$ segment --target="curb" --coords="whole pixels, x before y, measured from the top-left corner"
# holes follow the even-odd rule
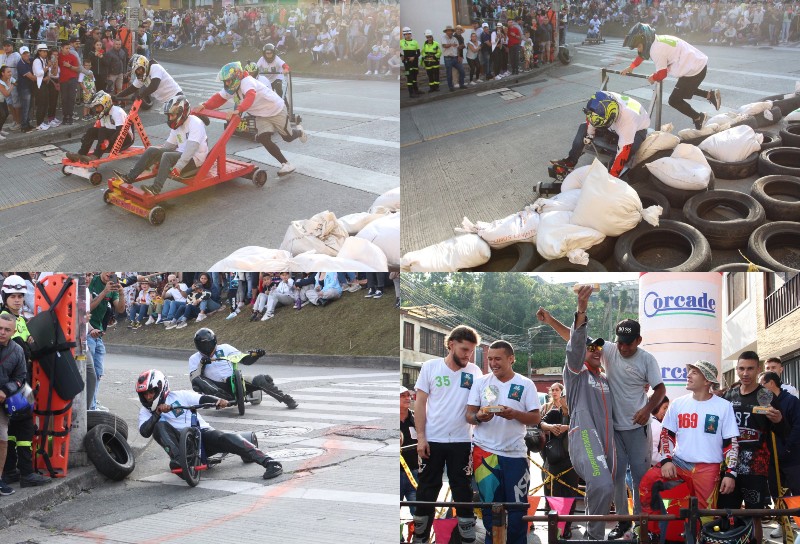
[[[477,85],[463,89],[457,89],[451,92],[442,90],[433,94],[424,94],[412,99],[407,94],[404,82],[401,91],[400,107],[403,108],[447,99],[468,94],[477,93],[499,88],[524,84],[529,80],[548,72],[557,65],[566,66],[562,64],[557,60],[539,68],[515,75],[506,77],[500,80],[496,80],[484,81]],[[446,77],[444,80],[446,88]]]
[[[34,130],[24,134],[16,133],[12,136],[0,141],[0,153],[26,148],[35,147],[51,144],[64,142],[81,138],[91,124],[90,122],[80,121],[76,121],[73,125],[66,126],[62,124],[61,126],[44,131]]]
[[[342,367],[363,368],[381,370],[399,370],[400,366],[399,357],[377,356],[318,355],[314,354],[267,354],[258,361],[256,365],[264,364],[319,367]],[[105,344],[108,353],[115,354],[134,355],[146,357],[159,357],[164,358],[187,359],[196,351],[190,349],[168,348],[159,348],[147,346],[129,345]]]

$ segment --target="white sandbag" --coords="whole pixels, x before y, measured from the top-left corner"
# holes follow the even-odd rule
[[[658,226],[658,219],[663,210],[660,206],[651,206],[645,211],[638,194],[629,184],[615,177],[611,176],[599,160],[594,159],[571,219],[571,224],[592,228],[608,236],[618,236],[636,227],[643,218],[652,225]],[[598,213],[599,208],[598,203],[602,203],[602,213]]]
[[[400,213],[395,213],[376,220],[370,223],[355,236],[362,238],[371,242],[380,248],[386,255],[388,266],[392,268],[400,267]]]
[[[550,260],[566,257],[574,264],[588,265],[589,255],[585,250],[605,240],[605,235],[597,230],[571,223],[572,212],[566,211],[555,211],[546,213],[541,216],[536,244],[538,253],[543,257]]]
[[[461,269],[477,267],[489,261],[491,254],[490,245],[476,234],[463,234],[422,249],[405,254],[402,259],[401,272],[454,272]]]
[[[631,168],[653,156],[656,152],[666,150],[674,149],[680,142],[680,138],[668,132],[656,131],[647,136],[640,146],[630,163],[629,166]]]
[[[270,270],[268,271],[281,272],[290,271],[292,256],[290,252],[282,250],[266,248],[258,246],[247,246],[236,250],[226,257],[214,264],[208,271],[213,272],[244,271],[252,272]]]
[[[532,205],[533,210],[540,214],[555,211],[570,211],[574,210],[580,196],[581,189],[576,189],[565,191],[562,185],[562,192],[551,198],[538,198]]]
[[[724,162],[737,162],[742,161],[752,154],[760,151],[761,145],[763,142],[763,135],[755,132],[750,126],[744,125],[740,125],[710,136],[700,143],[698,147],[709,154],[712,158]]]
[[[367,267],[373,270],[384,271],[388,271],[387,257],[381,248],[368,240],[351,235],[344,243],[337,256],[339,258],[347,259],[363,263]],[[362,270],[352,270],[356,272]]]
[[[461,228],[454,228],[456,233],[476,233],[493,248],[500,249],[522,241],[535,243],[539,220],[539,215],[530,205],[521,211],[490,223],[479,221],[473,224],[468,218],[464,217]]]
[[[724,113],[719,113],[709,118],[705,123],[708,124],[715,123],[721,125],[727,124],[732,125],[738,122],[742,121],[748,117],[748,115],[743,114],[736,112],[726,112]]]
[[[771,101],[761,101],[763,102],[758,102],[746,104],[738,108],[738,112],[746,115],[750,115],[754,116],[763,112],[771,109],[773,102]]]
[[[645,164],[646,168],[663,183],[675,188],[687,190],[700,190],[708,187],[711,177],[711,169],[701,150],[696,146],[688,144],[679,144],[670,156]]]
[[[321,271],[340,272],[386,272],[385,268],[377,270],[371,268],[363,262],[342,257],[326,255],[311,251],[297,255],[292,258],[292,267],[290,271],[295,272]]]
[[[332,212],[325,211],[315,215],[307,220],[292,221],[284,236],[280,249],[288,251],[295,255],[311,250],[333,256],[337,255],[348,235],[347,231],[341,226]]]
[[[586,165],[575,169],[566,176],[562,183],[561,188],[561,193],[581,188],[587,174],[590,166]]]
[[[368,211],[371,213],[377,213],[377,208],[380,207],[388,208],[394,211],[398,211],[400,208],[400,187],[388,191],[377,197]]]
[[[800,108],[798,108],[787,115],[783,118],[788,122],[793,122],[800,121]]]
[[[371,222],[387,215],[394,210],[379,205],[374,212],[360,212],[346,215],[338,218],[339,221],[343,228],[352,236],[356,234]]]
[[[682,141],[696,139],[694,138],[706,137],[718,132],[729,129],[731,124],[727,121],[723,124],[713,123],[709,122],[700,129],[690,128],[680,130],[678,135]]]

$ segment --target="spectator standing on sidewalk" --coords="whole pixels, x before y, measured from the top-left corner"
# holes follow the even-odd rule
[[[467,44],[466,58],[467,60],[470,72],[469,85],[476,85],[480,80],[481,67],[480,65],[479,58],[481,47],[479,41],[477,32],[473,32],[470,36],[470,40]]]
[[[58,61],[60,70],[59,81],[62,103],[62,116],[64,125],[70,125],[74,123],[73,116],[79,85],[79,72],[81,68],[79,59],[72,52],[71,44],[67,41],[61,41],[61,54]]]
[[[125,303],[121,296],[122,288],[114,272],[102,272],[98,275],[95,275],[89,285],[91,299],[90,304],[90,330],[87,336],[87,350],[91,353],[96,376],[96,386],[94,392],[86,392],[93,394],[89,410],[98,410],[107,411],[107,409],[100,405],[97,400],[101,379],[104,374],[104,358],[106,351],[102,338],[104,331],[103,322],[109,307],[109,302],[116,313],[123,313],[125,309]]]
[[[508,35],[508,41],[509,55],[512,75],[517,75],[519,72],[520,60],[520,56],[522,48],[522,41],[523,37],[521,27],[520,28],[521,17],[516,21],[512,20],[509,22]]]
[[[446,77],[449,89],[452,93],[455,89],[452,72],[455,67],[459,74],[459,89],[466,89],[464,82],[465,78],[465,72],[462,64],[460,55],[459,42],[454,33],[454,29],[451,25],[447,25],[444,31],[445,34],[441,44],[445,65]]]
[[[126,50],[122,48],[122,43],[120,39],[114,39],[112,48],[105,53],[108,58],[108,82],[109,92],[116,94],[122,91],[123,77],[129,62],[129,58]]]
[[[782,382],[780,387],[795,397],[798,398],[798,391],[795,387],[788,383],[783,381],[783,365],[780,357],[770,357],[765,362],[764,368],[766,372],[771,372],[776,373]]]
[[[414,481],[413,485],[404,469],[401,465],[400,476],[400,500],[416,501],[416,484],[418,477],[419,458],[416,451],[417,435],[414,420],[414,413],[410,410],[412,399],[412,392],[407,388],[401,385],[400,396],[400,419],[401,441],[401,454]],[[409,509],[412,516],[416,513],[416,507],[411,506]]]
[[[492,33],[490,32],[488,23],[483,22],[481,26],[479,41],[480,41],[480,61],[483,71],[486,82],[494,77],[492,69]]]

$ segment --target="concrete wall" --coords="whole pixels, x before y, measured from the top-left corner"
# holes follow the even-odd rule
[[[763,277],[759,274],[747,274],[747,285],[748,295],[745,301],[730,314],[728,314],[728,282],[730,275],[724,277],[722,296],[724,314],[722,332],[722,373],[734,368],[739,354],[748,350],[756,350],[758,337],[758,322],[763,323],[763,316],[759,318],[758,313],[759,309],[763,314]]]
[[[402,0],[401,7],[401,28],[406,26],[410,27],[413,33],[413,38],[417,40],[421,46],[425,40],[424,31],[430,28],[436,41],[440,42],[443,35],[443,29],[448,25],[456,25],[452,0]]]
[[[400,327],[400,336],[401,348],[404,344],[404,335],[405,323],[409,322],[414,325],[413,350],[401,349],[401,358],[401,363],[414,362],[423,362],[431,359],[435,357],[434,355],[420,351],[420,327],[435,331],[444,334],[446,338],[451,330],[428,321],[416,319],[405,314],[401,316]]]

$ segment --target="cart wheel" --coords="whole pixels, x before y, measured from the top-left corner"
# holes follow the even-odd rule
[[[99,172],[96,172],[92,173],[89,179],[91,183],[91,184],[96,186],[101,184],[103,180],[102,174]]]
[[[256,169],[253,175],[252,179],[254,184],[258,187],[263,187],[267,181],[268,175],[266,170],[260,169]]]
[[[110,200],[110,194],[111,190],[110,189],[106,189],[103,193],[103,201],[107,204],[112,204]]]
[[[66,170],[66,165],[62,165],[62,169],[61,170],[63,175],[66,176],[71,176],[72,174],[73,173]]]
[[[160,225],[165,220],[166,213],[163,207],[159,206],[154,206],[150,211],[148,217],[150,224],[155,225]]]

